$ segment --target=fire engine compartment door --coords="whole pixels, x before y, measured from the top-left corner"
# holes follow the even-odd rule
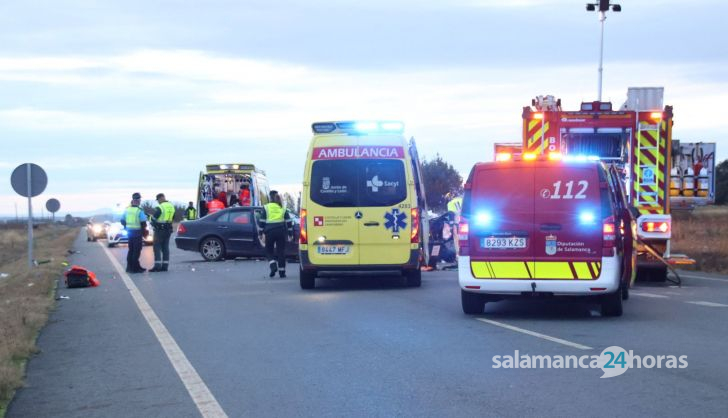
[[[597,156],[601,159],[623,159],[627,154],[627,148],[631,134],[631,130],[619,128],[561,128],[561,141],[563,145],[562,152],[566,155],[574,155]]]

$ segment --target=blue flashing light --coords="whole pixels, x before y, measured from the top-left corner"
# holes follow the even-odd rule
[[[475,224],[479,226],[488,226],[492,221],[492,216],[490,213],[486,212],[477,212],[475,218]]]
[[[404,130],[404,123],[397,121],[338,121],[336,122],[317,122],[312,124],[312,129],[315,134],[325,134],[338,132],[351,134],[384,133],[402,133]]]
[[[369,132],[378,130],[379,126],[376,122],[356,122],[354,126],[354,129],[361,132]]]
[[[128,231],[124,229],[124,230],[121,231],[121,234],[125,236],[128,235]]]
[[[328,122],[322,122],[318,123],[314,123],[312,126],[312,129],[314,133],[329,133],[333,132],[336,128],[336,124]]]
[[[594,224],[596,218],[593,212],[589,211],[584,211],[579,214],[579,219],[582,224]]]
[[[595,161],[599,161],[600,158],[598,156],[588,155],[583,155],[578,154],[574,155],[567,155],[562,157],[562,160],[568,162],[580,162]]]

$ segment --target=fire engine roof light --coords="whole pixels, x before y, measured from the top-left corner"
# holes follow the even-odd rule
[[[537,159],[537,155],[534,153],[524,153],[522,156],[523,160],[535,160]]]
[[[532,114],[532,119],[536,119],[540,120],[544,119],[544,114],[539,112]]]
[[[510,153],[496,153],[495,159],[497,160],[495,161],[508,161],[512,159],[512,154]]]
[[[663,117],[663,113],[661,112],[654,112],[650,113],[650,118],[653,119],[662,119]]]
[[[559,152],[550,152],[548,155],[548,159],[554,161],[562,160],[562,154]]]
[[[599,161],[599,157],[598,156],[588,155],[574,154],[576,155],[569,155],[563,156],[563,160],[567,162],[580,162],[595,161]]]

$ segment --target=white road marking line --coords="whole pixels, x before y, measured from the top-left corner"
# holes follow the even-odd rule
[[[179,346],[131,279],[110,251],[99,242],[99,244],[121,277],[141,313],[153,331],[164,351],[202,416],[206,418],[227,418],[226,414]]]
[[[683,277],[692,279],[696,279],[713,281],[722,282],[728,284],[728,279],[725,279],[710,277],[701,276],[689,274],[685,274],[681,273],[680,275],[681,279]]]
[[[536,332],[524,329],[503,323],[495,321],[482,318],[475,318],[476,320],[493,325],[517,332],[518,332],[547,340],[571,347],[583,350],[590,350],[594,348],[587,346],[543,334]]]
[[[650,293],[629,291],[631,295],[639,296],[651,298],[669,298],[668,296]]]
[[[686,303],[710,307],[728,307],[728,305],[724,304],[711,302],[703,301],[687,301]]]

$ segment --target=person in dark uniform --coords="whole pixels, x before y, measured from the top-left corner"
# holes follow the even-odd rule
[[[121,220],[121,224],[127,229],[128,245],[126,273],[141,273],[146,272],[146,269],[142,268],[139,261],[143,244],[143,238],[147,225],[147,218],[140,206],[141,201],[141,197],[140,193],[134,193],[132,196],[131,206],[127,207]]]
[[[197,212],[194,206],[193,202],[189,202],[189,206],[186,208],[184,216],[186,220],[193,220],[197,219]]]
[[[151,216],[151,222],[154,229],[154,237],[153,246],[155,261],[155,265],[149,272],[161,272],[168,271],[169,261],[169,246],[175,210],[174,205],[167,201],[163,193],[156,194],[156,199],[159,205]]]
[[[270,197],[270,203],[264,205],[264,212],[260,220],[265,236],[265,243],[266,255],[269,262],[270,270],[269,277],[273,277],[277,271],[282,279],[286,277],[285,266],[285,249],[289,228],[292,228],[292,221],[288,213],[283,207],[281,198],[277,191],[272,190],[269,195]]]

